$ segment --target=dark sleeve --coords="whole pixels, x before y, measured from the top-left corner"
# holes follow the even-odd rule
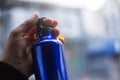
[[[25,75],[21,73],[21,72],[9,65],[5,63],[1,62],[0,63],[0,80],[28,80]]]

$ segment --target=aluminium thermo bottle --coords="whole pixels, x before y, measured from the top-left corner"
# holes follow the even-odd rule
[[[36,80],[68,80],[66,68],[65,64],[64,55],[64,51],[62,43],[52,35],[52,31],[53,31],[51,27],[45,27],[45,26],[42,22],[42,20],[45,18],[40,18],[37,23],[37,30],[36,30],[39,37],[39,38],[35,44],[33,46],[33,52],[32,57],[33,55],[33,61],[35,72],[35,74]]]

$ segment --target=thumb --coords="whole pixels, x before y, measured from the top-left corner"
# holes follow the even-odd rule
[[[34,26],[35,26],[39,17],[39,13],[37,12],[35,12],[32,16],[32,17],[28,19],[20,25],[15,29],[15,33],[19,34],[24,35]]]

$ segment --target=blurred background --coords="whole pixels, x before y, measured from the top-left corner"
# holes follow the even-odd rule
[[[65,55],[66,61],[69,80],[120,80],[120,0],[0,0],[0,53],[2,53],[2,50],[6,40],[11,30],[31,16],[34,12],[38,11],[39,12],[41,17],[46,16],[44,17],[49,17],[57,19],[59,23],[58,27],[64,35],[65,39]],[[35,80],[34,75],[30,77],[30,80]]]

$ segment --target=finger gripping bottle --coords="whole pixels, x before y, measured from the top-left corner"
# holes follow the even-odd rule
[[[39,38],[35,44],[33,46],[33,52],[32,57],[33,55],[33,61],[35,72],[35,74],[36,80],[68,80],[66,69],[64,57],[64,52],[62,43],[57,38],[52,35],[53,31],[54,30],[50,27],[43,24],[42,21],[45,18],[40,18],[37,23],[37,33],[39,37]]]

